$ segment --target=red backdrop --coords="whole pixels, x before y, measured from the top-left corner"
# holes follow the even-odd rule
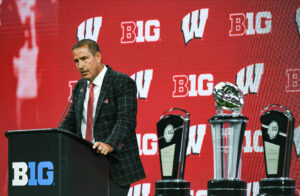
[[[0,110],[0,152],[1,156],[0,167],[0,181],[1,195],[7,195],[7,139],[3,134],[9,130],[56,127],[67,103],[72,87],[80,77],[73,62],[71,49],[77,39],[88,38],[96,40],[100,46],[104,64],[108,64],[114,69],[128,74],[136,81],[138,88],[138,125],[136,129],[141,158],[148,178],[133,184],[128,195],[154,195],[155,181],[161,178],[156,131],[156,124],[163,112],[172,107],[180,107],[191,113],[191,122],[185,175],[185,179],[191,182],[192,195],[197,196],[206,195],[206,184],[213,176],[213,157],[211,131],[208,119],[215,114],[214,101],[212,94],[213,86],[222,81],[228,81],[240,87],[245,95],[245,105],[242,113],[249,118],[246,128],[242,160],[242,179],[248,182],[248,193],[254,195],[258,193],[258,181],[265,176],[265,171],[259,118],[261,109],[270,104],[282,104],[289,108],[295,118],[295,132],[300,133],[300,98],[300,0],[283,1],[259,0],[248,2],[212,0],[195,1],[189,0],[185,1],[173,0],[130,1],[30,0],[1,0],[0,5],[1,22],[0,27],[1,67],[0,88],[2,92]],[[300,161],[293,146],[290,177],[296,180],[298,194],[300,189]]]

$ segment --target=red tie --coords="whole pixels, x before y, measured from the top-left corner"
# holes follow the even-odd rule
[[[87,117],[86,134],[86,140],[92,142],[92,136],[93,120],[93,108],[94,98],[94,94],[93,89],[94,85],[95,84],[91,83],[89,85],[89,96],[87,112]]]

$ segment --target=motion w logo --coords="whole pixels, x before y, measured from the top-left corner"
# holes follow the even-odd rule
[[[135,74],[131,75],[131,78],[136,82],[137,90],[137,97],[140,99],[147,99],[150,87],[151,82],[153,77],[153,70],[151,69],[146,69],[148,70],[143,70],[138,72]]]
[[[247,69],[244,68],[239,71],[237,75],[236,84],[243,93],[245,96],[249,92],[252,94],[257,94],[258,92],[259,87],[260,83],[264,68],[264,64],[262,63],[257,63],[254,65],[250,65],[245,68]],[[246,69],[246,74],[245,72]]]
[[[77,31],[77,37],[78,41],[82,40],[83,39],[91,39],[97,42],[100,29],[102,25],[102,17],[93,17],[95,18],[90,18],[85,21],[84,21],[78,26]]]
[[[189,41],[191,41],[193,38],[198,39],[202,39],[206,23],[208,16],[208,8],[206,8],[204,9],[196,10],[191,13],[189,13],[183,18],[181,28],[183,34],[185,45],[187,45]]]

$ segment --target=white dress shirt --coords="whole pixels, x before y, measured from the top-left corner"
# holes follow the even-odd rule
[[[101,90],[102,85],[105,74],[107,70],[107,68],[104,64],[104,67],[99,74],[93,81],[94,87],[93,89],[94,93],[93,114],[93,126],[95,121],[95,119],[94,121],[96,110],[97,104]],[[88,80],[88,83],[85,96],[83,107],[83,112],[81,124],[81,133],[83,138],[86,138],[86,134],[87,118],[87,108],[89,97],[89,86],[90,82]],[[92,132],[92,143],[94,143],[95,142],[93,134],[94,129],[94,125],[93,127]]]

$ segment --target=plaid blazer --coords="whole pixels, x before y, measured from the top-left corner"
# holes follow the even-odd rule
[[[95,141],[100,141],[111,145],[114,149],[113,153],[118,154],[120,161],[117,163],[110,163],[110,175],[115,182],[121,186],[128,185],[145,177],[144,170],[139,155],[135,129],[136,125],[137,103],[137,91],[135,82],[128,76],[122,73],[113,70],[107,65],[107,71],[104,77],[99,98],[97,104],[95,116],[93,121],[94,123],[94,135]],[[85,97],[87,85],[87,81],[83,79],[80,79],[75,86],[73,90],[73,97],[71,106],[61,126],[63,128],[81,136],[81,125],[83,109],[83,104]]]

